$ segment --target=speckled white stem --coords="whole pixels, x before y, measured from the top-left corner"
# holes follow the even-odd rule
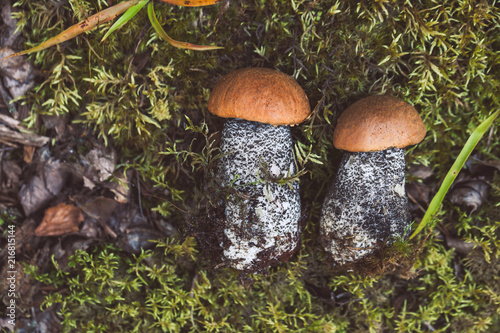
[[[225,239],[220,240],[226,264],[240,270],[260,270],[290,253],[296,248],[299,238],[299,228],[298,223],[301,213],[300,200],[297,181],[291,187],[287,184],[280,185],[276,183],[277,180],[294,175],[296,171],[293,155],[291,132],[289,126],[276,126],[236,119],[226,120],[223,132],[220,149],[225,156],[220,159],[218,165],[218,175],[223,181],[223,185],[230,188],[225,204],[226,226],[224,230]]]
[[[321,240],[326,250],[332,254],[333,258],[337,263],[342,264],[364,258],[378,248],[393,243],[396,237],[401,237],[409,224],[408,202],[405,187],[405,169],[404,150],[392,148],[378,152],[358,153],[345,152],[343,156],[335,182],[331,187],[325,199],[320,220],[320,228]]]

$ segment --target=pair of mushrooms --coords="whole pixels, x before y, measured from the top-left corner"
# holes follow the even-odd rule
[[[225,223],[223,236],[219,240],[226,265],[244,271],[259,271],[276,262],[287,260],[297,248],[300,238],[299,220],[301,215],[301,207],[298,181],[291,184],[279,184],[279,180],[296,174],[290,125],[296,125],[308,118],[311,112],[307,96],[294,79],[278,71],[262,68],[248,68],[235,71],[222,78],[213,89],[208,106],[211,113],[228,119],[224,124],[220,148],[223,157],[219,159],[217,174],[224,186],[230,188],[225,201]],[[337,177],[324,202],[320,223],[321,242],[339,264],[361,259],[390,241],[393,236],[404,236],[409,222],[404,174],[405,168],[403,147],[420,142],[425,135],[425,127],[418,113],[412,106],[392,97],[372,96],[356,102],[342,114],[334,133],[334,146],[345,151]]]

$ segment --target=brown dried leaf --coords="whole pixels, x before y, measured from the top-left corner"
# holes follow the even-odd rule
[[[78,226],[84,219],[83,214],[79,208],[69,204],[62,203],[57,206],[49,208],[45,212],[45,216],[41,223],[35,231],[35,236],[57,236],[73,232],[78,232]]]
[[[10,94],[10,96],[14,99],[26,94],[35,84],[34,66],[24,57],[17,58],[12,58],[0,61],[0,70],[2,73],[2,82],[4,86]],[[0,50],[0,58],[4,58],[13,54],[15,51],[7,47],[2,47]]]
[[[106,222],[109,218],[119,203],[112,199],[100,196],[89,202],[84,206],[82,208],[86,214],[93,218]]]
[[[475,245],[474,243],[470,242],[468,242],[462,239],[451,234],[448,229],[444,226],[438,224],[437,227],[441,232],[444,236],[446,245],[450,248],[452,248],[458,253],[464,256],[466,256],[474,249]]]
[[[412,164],[409,168],[408,172],[409,174],[421,179],[426,179],[432,176],[433,174],[432,168],[430,167],[418,164]]]
[[[114,170],[116,165],[117,155],[115,151],[108,147],[98,146],[91,150],[85,157],[86,161],[92,166],[91,174],[88,175],[90,180],[91,180],[95,183],[104,181],[109,178],[112,174]]]
[[[22,175],[22,170],[18,163],[16,161],[8,160],[7,161],[3,161],[0,165],[0,170],[5,174],[6,178],[7,179],[3,178],[5,182],[6,187],[10,188],[18,185],[20,181],[21,173]]]
[[[111,190],[115,194],[114,198],[118,203],[123,204],[128,203],[130,195],[130,183],[129,179],[133,176],[133,170],[129,169],[126,174],[120,175],[116,175],[115,177],[117,181],[107,182],[102,185]]]
[[[45,183],[42,178],[38,176],[34,176],[28,183],[22,186],[19,195],[20,201],[26,216],[29,216],[41,208],[51,200],[54,197],[46,187]]]
[[[23,153],[23,157],[24,161],[28,164],[31,164],[34,154],[36,147],[29,145],[25,145],[24,148]]]
[[[104,197],[99,197],[94,200],[88,203],[84,206],[82,206],[83,211],[89,216],[97,220],[106,233],[112,238],[116,238],[117,234],[110,228],[106,222],[110,217],[115,209],[119,204],[118,202],[112,199]]]
[[[44,178],[46,187],[51,194],[55,196],[59,195],[63,189],[67,178],[67,173],[63,163],[62,163],[57,160],[53,160],[51,159],[45,164],[44,169]]]
[[[450,193],[450,200],[453,204],[458,205],[462,205],[472,209],[470,214],[474,213],[486,200],[488,193],[489,188],[489,184],[484,180],[480,178],[473,178],[465,177],[456,183]]]
[[[65,184],[67,173],[63,164],[56,160],[50,160],[43,165],[43,169],[40,171],[41,175],[35,175],[25,184],[21,188],[19,195],[20,201],[26,216],[29,216],[38,210],[42,208],[51,200],[61,192]]]
[[[130,189],[123,184],[121,183],[113,183],[114,187],[110,188],[110,189],[115,195],[115,200],[120,203],[123,204],[127,203],[130,192]]]
[[[495,168],[499,171],[500,171],[500,161],[496,160],[493,160],[489,161],[484,161],[483,164],[487,166],[489,166]]]

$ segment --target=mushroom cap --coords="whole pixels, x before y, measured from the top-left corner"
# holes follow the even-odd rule
[[[411,105],[394,97],[378,95],[367,97],[357,101],[346,109],[339,118],[333,137],[333,143],[336,148],[353,152],[361,152],[380,151],[393,147],[402,148],[419,143],[425,137],[426,131],[425,125],[416,109]]]
[[[213,114],[226,118],[236,118],[274,125],[295,125],[304,121],[311,113],[308,98],[302,89],[292,77],[278,71],[266,68],[247,68],[237,70],[225,76],[217,83],[212,92],[208,104],[209,111]]]

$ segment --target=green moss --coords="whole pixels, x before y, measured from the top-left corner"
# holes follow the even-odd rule
[[[498,331],[500,296],[498,288],[498,210],[498,175],[493,184],[495,199],[470,217],[446,201],[436,218],[464,239],[476,243],[476,248],[465,260],[432,234],[417,257],[410,280],[396,276],[368,277],[333,270],[317,239],[317,226],[321,205],[342,153],[333,148],[331,140],[337,117],[348,105],[366,95],[388,93],[414,104],[424,119],[429,134],[423,142],[407,152],[407,161],[431,166],[436,184],[443,178],[474,127],[500,107],[500,11],[492,1],[249,1],[198,8],[181,8],[162,3],[154,4],[158,19],[173,39],[196,43],[221,45],[225,50],[202,52],[179,50],[160,40],[148,25],[145,10],[101,44],[100,39],[110,25],[30,56],[42,73],[37,86],[23,101],[34,105],[27,123],[34,126],[40,114],[69,114],[70,118],[119,150],[123,169],[136,169],[145,181],[155,184],[158,196],[166,196],[165,201],[145,196],[142,203],[169,218],[180,229],[188,230],[188,220],[178,206],[194,217],[217,200],[209,192],[214,188],[213,169],[217,156],[217,137],[210,135],[222,129],[222,121],[206,112],[210,90],[221,76],[241,67],[262,66],[278,69],[295,77],[308,94],[314,113],[308,122],[292,129],[298,161],[303,171],[300,181],[306,224],[299,253],[288,263],[269,270],[269,275],[255,276],[252,288],[243,287],[236,272],[223,268],[215,270],[199,256],[191,239],[181,246],[170,240],[155,250],[133,259],[110,247],[77,253],[68,266],[37,279],[63,286],[62,292],[49,295],[44,306],[57,305],[67,331],[179,331],[262,332],[307,331],[371,332],[394,331],[479,332]],[[85,16],[107,6],[101,1],[19,1],[19,26],[27,38],[27,48],[53,36]],[[499,160],[500,136],[497,125],[476,148],[485,160]],[[396,252],[407,256],[407,246],[402,242]]]

